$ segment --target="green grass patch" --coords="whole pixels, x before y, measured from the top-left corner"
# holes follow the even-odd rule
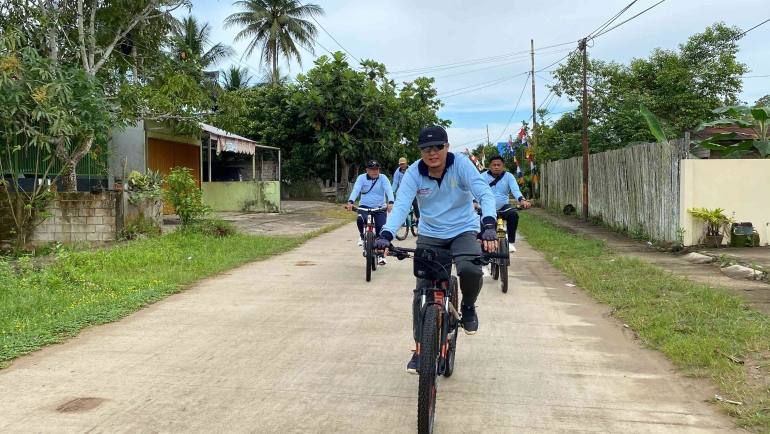
[[[148,304],[180,291],[194,282],[249,262],[266,259],[274,255],[293,249],[308,239],[349,223],[345,221],[324,228],[302,237],[269,237],[238,234],[226,237],[209,236],[199,231],[178,231],[164,236],[139,240],[104,251],[65,252],[53,263],[35,269],[29,259],[22,258],[20,262],[21,271],[17,273],[9,262],[0,262],[0,369],[4,366],[3,362],[38,349],[48,344],[60,342],[75,335],[84,327],[115,321]]]
[[[527,213],[521,213],[519,229],[534,248],[544,252],[549,262],[562,271],[597,300],[610,306],[615,317],[632,328],[645,345],[663,352],[682,370],[685,375],[711,378],[725,398],[743,402],[742,407],[724,403],[723,408],[730,414],[738,418],[740,424],[757,432],[770,433],[770,318],[754,310],[745,302],[722,289],[692,283],[644,261],[615,253],[606,247],[604,242],[569,233],[547,221]],[[740,365],[719,354],[717,350],[746,361],[744,365]]]
[[[327,218],[340,219],[345,221],[346,223],[356,221],[358,213],[354,212],[350,212],[341,206],[334,208],[330,209],[326,209],[318,211],[314,211],[313,214],[318,216]]]

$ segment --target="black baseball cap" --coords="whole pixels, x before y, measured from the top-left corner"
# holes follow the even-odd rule
[[[418,148],[440,145],[444,145],[448,142],[448,138],[446,130],[443,127],[434,125],[426,128],[421,131],[419,135],[418,142]]]
[[[380,165],[378,161],[376,160],[369,160],[366,165],[366,168],[380,168]]]

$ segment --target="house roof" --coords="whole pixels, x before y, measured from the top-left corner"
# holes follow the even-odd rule
[[[707,127],[703,130],[692,133],[692,138],[701,139],[707,139],[719,133],[729,133],[734,132],[738,134],[732,139],[725,139],[725,141],[740,141],[758,138],[755,132],[752,128],[745,128],[734,125],[728,125],[730,126],[718,127]]]
[[[230,152],[234,152],[252,155],[256,153],[256,148],[267,149],[279,149],[274,147],[260,145],[255,141],[246,138],[226,131],[222,129],[209,125],[203,123],[199,123],[204,132],[204,135],[208,135],[212,139],[217,140],[217,146],[216,151],[217,155],[223,151]]]

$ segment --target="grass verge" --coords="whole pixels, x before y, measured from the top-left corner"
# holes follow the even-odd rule
[[[99,250],[60,254],[54,263],[35,270],[29,258],[21,258],[21,272],[16,273],[10,263],[0,261],[0,369],[8,366],[7,361],[50,344],[60,342],[75,335],[84,327],[118,320],[142,307],[179,291],[199,280],[253,261],[262,260],[295,248],[307,240],[349,223],[349,221],[340,221],[301,237],[270,237],[239,234],[222,238],[209,236],[193,231],[177,231],[164,236],[134,241],[107,251]]]
[[[641,342],[664,353],[688,376],[710,377],[725,398],[740,401],[743,405],[722,404],[725,411],[738,419],[739,424],[755,432],[770,433],[770,318],[754,310],[745,302],[721,289],[691,283],[644,261],[617,254],[606,247],[603,241],[593,240],[569,233],[542,219],[527,213],[521,213],[519,229],[534,248],[544,252],[548,261],[567,275],[599,301],[611,306],[613,315],[634,330]],[[741,365],[718,353],[717,350],[744,360],[745,364]]]
[[[349,212],[341,206],[334,208],[330,209],[326,209],[318,211],[314,211],[313,214],[321,217],[338,219],[343,220],[347,223],[352,222],[356,220],[358,214],[354,212]]]

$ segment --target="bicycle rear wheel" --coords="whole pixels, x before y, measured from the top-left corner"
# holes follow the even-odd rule
[[[451,314],[449,322],[449,332],[450,336],[449,338],[444,372],[443,375],[448,378],[453,374],[454,368],[456,346],[459,327],[457,319]],[[458,302],[458,282],[456,276],[451,276],[450,281],[450,287],[452,296],[450,300],[455,309],[459,311]]]
[[[411,232],[414,237],[416,237],[418,236],[419,228],[418,226],[414,225],[414,222],[411,227]]]
[[[395,235],[396,239],[402,241],[406,239],[408,235],[409,231],[409,229],[407,223],[405,222],[398,230]]]
[[[507,260],[501,259],[498,266],[500,273],[500,278],[502,286],[502,293],[508,293],[509,284],[508,271]],[[503,238],[500,240],[499,247],[500,253],[509,254],[509,246],[507,238]]]
[[[436,399],[436,388],[439,340],[440,331],[438,324],[439,309],[435,306],[429,306],[425,313],[422,326],[419,359],[420,363],[419,378],[418,407],[418,434],[432,434]]]
[[[371,275],[372,269],[371,265],[375,257],[373,249],[374,240],[373,239],[373,234],[371,231],[367,231],[365,235],[366,257],[366,280],[368,283],[371,279]]]

